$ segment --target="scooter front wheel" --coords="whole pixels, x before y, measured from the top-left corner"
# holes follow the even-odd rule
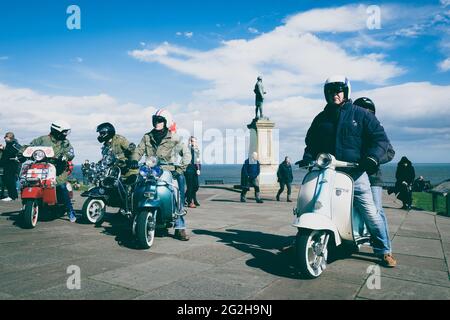
[[[82,216],[84,221],[91,224],[96,224],[100,222],[104,217],[106,209],[105,207],[105,203],[101,200],[89,198],[84,202],[82,210]]]
[[[36,227],[38,221],[40,209],[40,206],[37,200],[26,200],[23,211],[23,227],[27,229],[32,229]]]
[[[152,211],[143,211],[139,213],[136,219],[136,225],[135,227],[136,235],[139,245],[144,249],[149,249],[153,244],[155,236],[156,224],[156,220],[157,210]]]
[[[299,229],[296,238],[296,243],[295,248],[297,261],[301,274],[310,279],[318,278],[326,268],[328,252],[327,245],[329,236],[327,232],[323,230],[319,230]]]

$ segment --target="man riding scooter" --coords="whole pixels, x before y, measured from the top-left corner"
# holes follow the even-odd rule
[[[138,162],[144,154],[148,158],[153,156],[167,163],[174,163],[178,154],[182,158],[180,164],[176,166],[170,165],[162,166],[164,170],[168,170],[172,172],[173,177],[177,180],[180,193],[180,201],[182,209],[185,202],[185,182],[184,173],[191,160],[191,154],[188,149],[179,136],[175,134],[175,126],[170,113],[166,110],[158,110],[152,117],[153,130],[145,134],[140,143],[136,148],[131,159]],[[175,223],[175,238],[184,241],[188,241],[189,237],[186,233],[186,226],[183,215],[179,215]]]
[[[52,123],[50,134],[36,138],[31,142],[29,146],[24,146],[21,150],[22,153],[27,147],[38,146],[52,147],[54,151],[56,160],[55,167],[56,165],[57,183],[57,187],[61,189],[61,194],[63,195],[65,204],[68,210],[68,215],[71,222],[76,222],[76,216],[66,185],[69,175],[68,166],[68,162],[73,160],[75,156],[73,147],[67,137],[71,130],[70,124],[61,120],[59,120]]]
[[[388,245],[389,241],[386,227],[374,203],[368,175],[375,173],[385,156],[390,143],[382,126],[373,114],[353,104],[350,98],[351,88],[349,80],[343,76],[334,76],[327,80],[324,87],[324,92],[327,104],[324,110],[314,119],[306,137],[306,146],[303,159],[296,163],[301,167],[307,166],[321,153],[328,153],[345,162],[360,163],[357,169],[344,169],[354,180],[354,206],[362,215],[369,231],[372,239],[374,253],[380,258],[383,265],[391,268],[396,266],[396,261],[393,256]]]
[[[124,137],[120,135],[116,134],[115,127],[110,123],[101,123],[97,128],[98,136],[97,140],[101,143],[103,143],[102,152],[106,149],[111,150],[112,154],[121,162],[120,166],[123,174],[122,178],[127,178],[128,176],[133,174],[137,174],[137,172],[132,172],[127,169],[138,169],[138,161],[132,161],[132,149],[130,149],[130,144],[128,140]]]

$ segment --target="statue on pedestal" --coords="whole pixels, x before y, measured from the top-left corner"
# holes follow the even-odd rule
[[[264,89],[261,76],[260,75],[257,79],[257,83],[255,85],[254,92],[256,96],[255,99],[255,104],[256,108],[255,110],[256,116],[255,114],[255,119],[262,119],[263,117],[263,113],[264,95],[268,93],[264,91]],[[260,117],[258,117],[258,112],[260,113]]]

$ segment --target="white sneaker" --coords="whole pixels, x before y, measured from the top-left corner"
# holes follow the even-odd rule
[[[3,199],[0,201],[9,202],[10,202],[14,200],[9,197]]]

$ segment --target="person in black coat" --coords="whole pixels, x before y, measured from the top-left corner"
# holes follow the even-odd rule
[[[292,202],[290,198],[291,194],[291,185],[293,181],[293,176],[291,163],[290,158],[286,156],[284,161],[280,164],[277,173],[278,181],[280,185],[280,188],[278,192],[276,197],[277,201],[280,201],[280,196],[284,191],[285,185],[287,188],[287,202]]]
[[[5,136],[6,145],[2,146],[3,152],[0,161],[1,165],[4,169],[3,184],[8,191],[8,197],[1,200],[6,202],[15,200],[18,198],[17,187],[17,182],[19,171],[19,162],[15,160],[21,147],[15,138],[13,132],[8,132]]]
[[[397,198],[403,202],[403,206],[402,209],[410,210],[412,205],[412,185],[415,179],[415,170],[411,162],[408,158],[404,156],[398,164],[396,174],[396,188]]]

